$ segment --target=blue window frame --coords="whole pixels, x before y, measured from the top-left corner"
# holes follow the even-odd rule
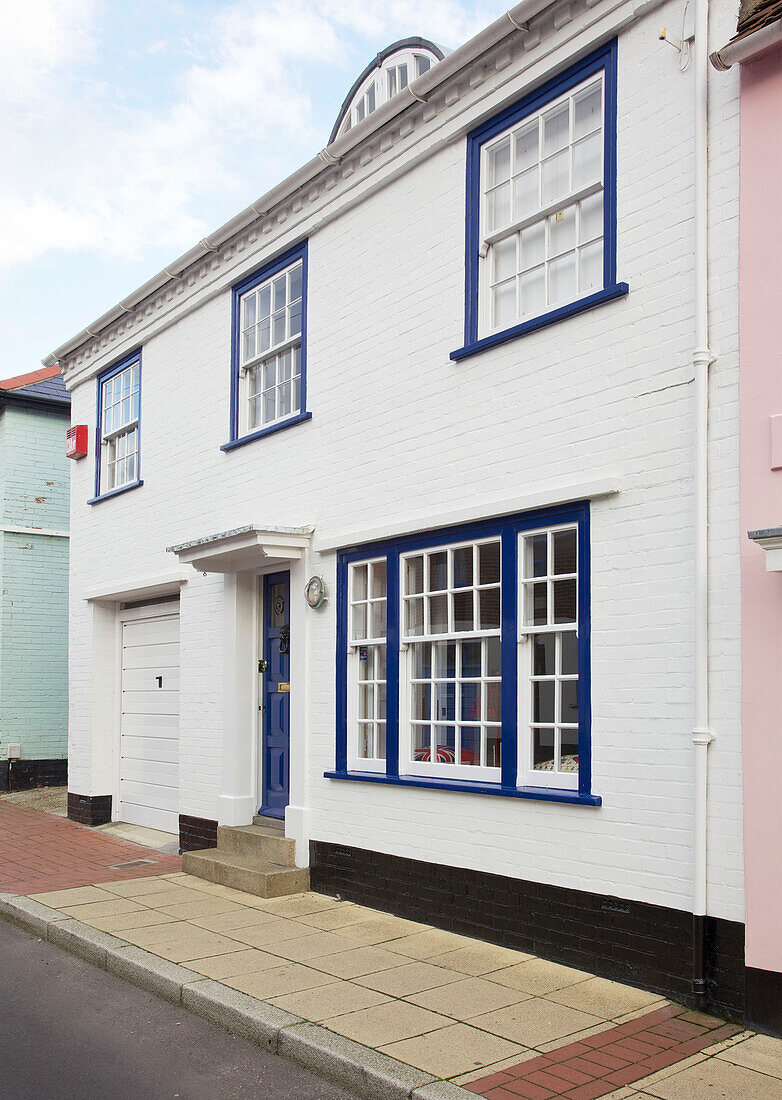
[[[138,349],[99,375],[97,382],[95,481],[95,495],[88,503],[93,504],[141,486],[140,465],[141,361],[141,350]]]
[[[628,293],[628,284],[616,282],[616,182],[617,46],[616,39],[471,132],[467,140],[465,293],[465,345],[450,355],[456,361]]]
[[[579,503],[388,540],[340,553],[337,570],[336,762],[330,778],[599,805],[602,800],[591,792],[589,505]]]
[[[226,451],[311,418],[306,406],[307,243],[303,242],[235,285],[232,290],[232,344],[229,442],[220,449]]]

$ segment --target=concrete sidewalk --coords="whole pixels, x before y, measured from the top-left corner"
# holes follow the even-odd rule
[[[782,1043],[689,1011],[645,992],[526,955],[313,893],[263,899],[179,873],[35,894],[41,913],[29,901],[10,899],[5,908],[24,907],[47,927],[49,938],[78,950],[91,943],[104,958],[122,957],[131,980],[157,969],[159,985],[166,974],[184,1005],[231,1027],[231,997],[274,1027],[274,1049],[321,1071],[365,1096],[446,1099],[477,1094],[495,1100],[648,1096],[671,1100],[696,1097],[782,1100]],[[137,960],[135,978],[128,962]]]

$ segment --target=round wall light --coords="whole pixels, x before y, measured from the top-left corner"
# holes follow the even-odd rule
[[[311,608],[316,609],[322,605],[326,598],[326,591],[324,582],[322,578],[314,575],[308,582],[305,588],[305,597],[306,601]]]

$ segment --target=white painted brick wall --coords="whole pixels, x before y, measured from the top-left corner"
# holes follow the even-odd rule
[[[676,52],[656,39],[659,26],[681,18],[680,4],[662,5],[621,32],[619,47],[619,277],[632,287],[628,297],[455,365],[447,355],[463,342],[464,140],[461,136],[310,235],[308,390],[312,421],[224,455],[217,448],[228,439],[230,275],[224,291],[144,342],[142,388],[143,488],[90,509],[92,464],[77,463],[72,482],[71,786],[81,793],[107,793],[107,734],[91,718],[92,643],[84,590],[173,568],[164,546],[247,523],[282,525],[316,524],[319,538],[395,522],[402,533],[409,518],[598,477],[620,477],[622,492],[592,508],[593,789],[603,797],[602,809],[329,781],[322,776],[334,763],[334,603],[309,619],[307,797],[312,837],[688,909],[692,877],[693,572],[692,199],[692,72],[679,73]],[[712,338],[718,354],[711,382],[711,715],[709,911],[720,917],[743,919],[739,708],[737,447],[737,77],[712,73]],[[220,784],[221,659],[220,578],[194,576],[182,596],[181,812],[215,818]],[[537,50],[501,92],[492,93],[489,81],[440,117],[441,131],[469,128],[547,74]],[[73,392],[74,422],[94,423],[95,382],[89,380]],[[713,49],[729,38],[735,11],[722,2],[713,16]],[[336,556],[328,553],[310,563],[334,590]],[[574,48],[585,52],[591,41],[578,24]],[[272,254],[268,248],[243,262],[248,271]]]

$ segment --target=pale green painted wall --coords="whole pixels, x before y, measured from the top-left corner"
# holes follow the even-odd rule
[[[6,758],[8,745],[19,742],[23,759],[51,759],[67,757],[68,669],[68,539],[38,534],[22,534],[0,531],[0,759]],[[65,457],[65,438],[69,416],[43,408],[7,404],[0,411],[0,525],[67,531],[69,512],[69,462]]]

